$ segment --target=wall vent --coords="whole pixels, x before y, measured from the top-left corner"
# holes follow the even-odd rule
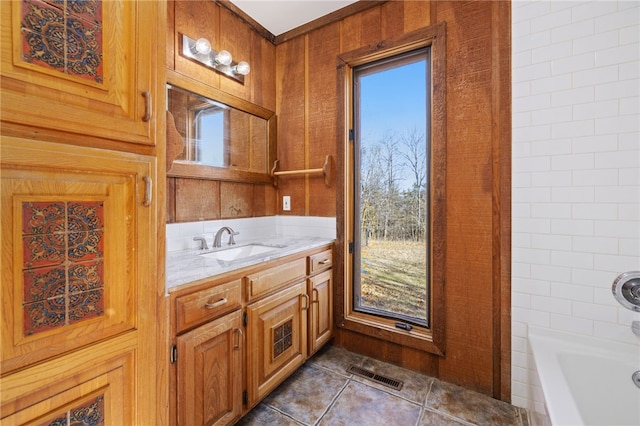
[[[354,374],[361,377],[369,379],[375,382],[396,390],[401,390],[403,386],[403,382],[398,380],[377,374],[373,372],[354,365],[351,365],[347,370],[348,373]]]

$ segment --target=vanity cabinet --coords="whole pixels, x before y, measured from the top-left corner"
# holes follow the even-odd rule
[[[247,412],[305,362],[313,351],[317,350],[331,338],[333,325],[332,310],[332,250],[330,246],[324,246],[192,283],[171,290],[171,322],[174,336],[173,357],[174,368],[171,373],[172,422],[181,425],[228,424]]]
[[[51,2],[29,1],[0,1],[1,32],[0,83],[2,93],[1,114],[3,122],[18,125],[21,137],[40,137],[53,131],[58,136],[78,144],[95,146],[88,137],[152,146],[156,144],[157,111],[164,111],[164,50],[160,41],[165,39],[166,7],[163,2],[149,1]]]

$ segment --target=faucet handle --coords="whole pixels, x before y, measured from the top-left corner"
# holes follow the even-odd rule
[[[193,241],[199,241],[200,243],[200,250],[207,250],[208,248],[208,246],[205,238],[203,237],[195,236],[194,238],[193,236]]]
[[[236,243],[234,237],[235,235],[239,235],[240,233],[237,231],[235,231],[231,230],[228,243],[230,245],[235,245]]]

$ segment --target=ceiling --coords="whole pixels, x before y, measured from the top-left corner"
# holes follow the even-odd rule
[[[229,0],[274,35],[277,36],[302,25],[356,2],[356,0]]]

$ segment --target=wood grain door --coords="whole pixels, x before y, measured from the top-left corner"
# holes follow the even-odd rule
[[[177,338],[178,365],[177,370],[177,404],[178,424],[191,426],[206,425],[226,425],[238,417],[242,410],[242,386],[243,342],[241,310],[232,313],[201,326]]]
[[[333,323],[333,310],[332,306],[333,302],[332,296],[333,280],[333,271],[330,269],[308,279],[308,284],[311,303],[309,313],[309,353],[312,354],[325,344],[332,337]]]
[[[294,371],[307,359],[307,312],[309,305],[309,301],[306,291],[306,283],[302,281],[266,298],[247,306],[247,340],[248,348],[247,373],[249,406],[265,396]]]
[[[74,138],[79,143],[86,144],[87,135],[104,139],[111,139],[148,145],[155,145],[156,112],[162,110],[164,95],[163,63],[158,63],[160,53],[164,57],[162,25],[165,14],[164,3],[151,1],[45,2],[25,0],[1,2],[1,40],[0,69],[3,100],[1,108],[3,121],[27,126],[47,129],[64,132],[66,138]]]

